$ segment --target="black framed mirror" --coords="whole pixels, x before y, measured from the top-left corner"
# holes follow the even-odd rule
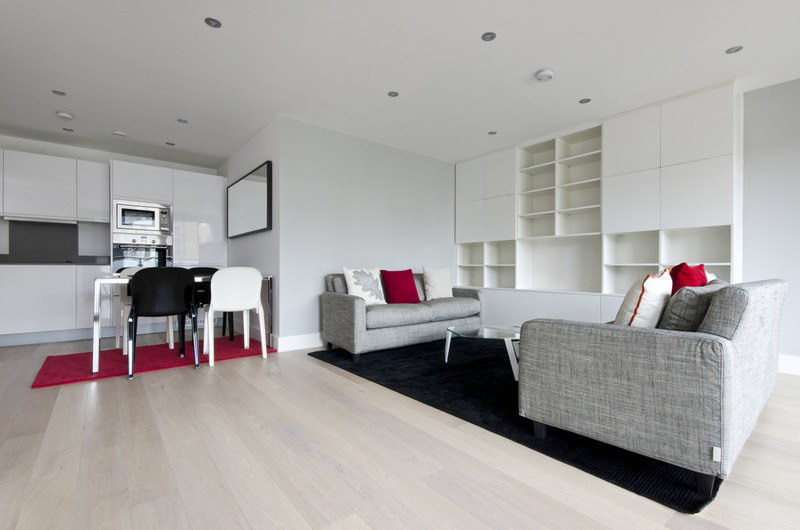
[[[266,230],[272,230],[272,161],[267,161],[227,187],[227,237],[231,239]]]

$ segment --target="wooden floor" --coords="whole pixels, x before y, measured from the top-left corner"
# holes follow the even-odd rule
[[[715,501],[697,516],[685,516],[436,410],[296,352],[223,361],[210,370],[208,365],[139,374],[130,382],[124,377],[36,390],[28,388],[46,355],[90,351],[90,341],[0,348],[0,528],[50,529],[57,528],[435,528],[800,528],[800,377],[783,375],[759,423]],[[145,336],[140,343],[157,341],[161,337]]]

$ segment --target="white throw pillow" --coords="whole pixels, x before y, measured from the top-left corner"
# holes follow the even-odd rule
[[[642,280],[635,282],[627,293],[617,314],[614,324],[634,327],[655,328],[671,296],[672,281],[669,268],[662,271],[656,276],[649,274]]]
[[[380,304],[385,304],[386,302],[383,291],[380,272],[380,268],[368,269],[351,269],[344,267],[343,268],[348,294],[360,297],[364,299],[367,305]]]
[[[453,296],[450,275],[450,267],[423,267],[423,280],[426,300],[431,300],[439,298],[449,298]]]

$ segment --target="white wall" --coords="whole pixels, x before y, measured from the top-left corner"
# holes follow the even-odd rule
[[[320,332],[320,295],[324,289],[324,274],[341,272],[342,267],[380,267],[388,269],[410,268],[420,272],[423,265],[440,266],[454,264],[454,165],[283,117],[271,124],[226,162],[220,170],[231,182],[267,159],[273,160],[273,231],[229,241],[229,265],[253,265],[276,277],[276,328],[282,346],[287,338],[315,336]]]
[[[745,281],[773,278],[783,278],[790,282],[790,290],[784,306],[780,344],[781,354],[800,356],[800,266],[800,246],[797,233],[800,226],[800,210],[798,206],[800,199],[800,79],[746,93],[744,100],[744,143],[743,276]]]

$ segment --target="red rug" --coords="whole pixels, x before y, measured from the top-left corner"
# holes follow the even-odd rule
[[[127,375],[128,371],[127,356],[122,355],[122,349],[100,350],[99,365],[99,373],[91,374],[92,352],[63,355],[47,356],[30,388],[39,388]],[[164,344],[137,347],[133,374],[194,365],[194,351],[191,341],[187,341],[184,358],[179,357],[178,346],[171,350]],[[228,337],[215,338],[215,362],[231,359],[257,355],[261,355],[261,346],[259,341],[251,338],[249,350],[243,349],[243,335],[236,335],[232,343]],[[208,355],[200,354],[200,364],[208,364]],[[268,349],[268,353],[275,353],[275,349]],[[202,352],[202,339],[199,345]]]

